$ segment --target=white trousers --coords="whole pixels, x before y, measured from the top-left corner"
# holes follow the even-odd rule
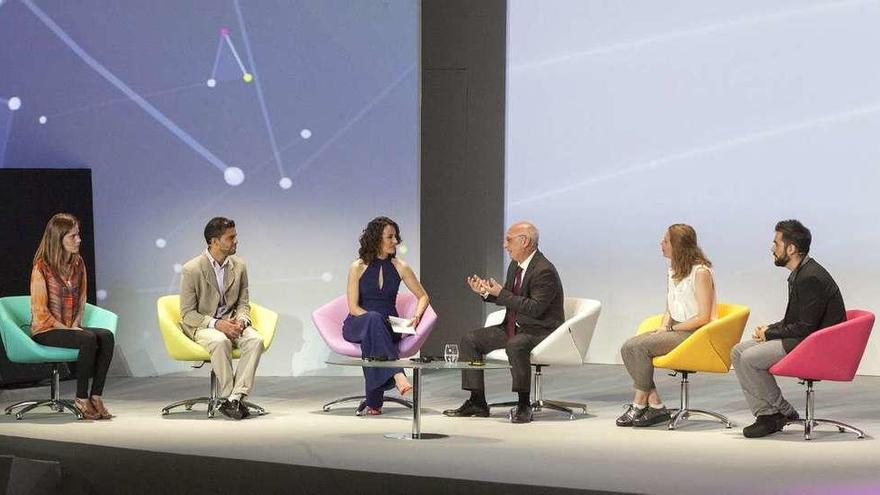
[[[244,396],[250,394],[253,388],[255,375],[263,349],[263,338],[253,327],[247,327],[238,339],[230,340],[224,333],[212,328],[206,328],[198,329],[195,333],[195,341],[208,350],[218,385],[218,397],[225,398],[235,394]],[[238,365],[233,374],[232,357],[233,345],[241,350],[241,354]]]

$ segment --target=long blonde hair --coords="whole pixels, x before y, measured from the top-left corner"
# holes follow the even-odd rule
[[[33,264],[36,265],[41,261],[58,275],[69,275],[75,257],[69,257],[63,246],[63,238],[79,224],[79,220],[74,215],[67,213],[56,213],[47,224],[42,238],[34,257]]]
[[[668,226],[668,231],[669,241],[672,248],[671,253],[671,265],[673,273],[673,278],[677,283],[689,275],[694,265],[702,264],[708,267],[712,266],[711,262],[705,255],[698,245],[696,232],[690,225],[679,223]]]

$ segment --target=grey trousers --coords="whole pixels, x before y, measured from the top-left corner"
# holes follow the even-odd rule
[[[195,334],[196,342],[207,349],[210,354],[213,370],[217,378],[218,388],[217,392],[219,397],[226,398],[233,394],[248,395],[253,388],[255,374],[263,349],[263,338],[253,327],[247,327],[235,341],[231,341],[226,335],[216,329],[208,328],[198,329]],[[231,356],[233,344],[241,350],[241,356],[237,367],[233,375],[232,360]]]
[[[776,363],[786,355],[781,339],[762,342],[750,340],[735,345],[730,353],[735,372],[752,413],[756,416],[773,414],[778,412],[784,415],[791,415],[796,410],[783,397],[774,377],[768,370]]]
[[[620,351],[625,366],[628,372],[633,379],[635,389],[647,393],[656,388],[653,378],[654,370],[652,359],[670,352],[693,333],[692,331],[673,331],[669,332],[650,332],[641,334],[631,338],[624,343]]]

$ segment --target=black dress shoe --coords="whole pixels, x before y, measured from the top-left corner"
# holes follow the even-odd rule
[[[240,401],[236,400],[231,401],[225,400],[220,404],[219,408],[221,413],[226,417],[230,419],[237,420],[241,420],[243,416],[240,409]]]
[[[511,417],[510,422],[515,424],[530,423],[532,420],[532,410],[531,406],[517,405]]]
[[[785,416],[786,420],[789,422],[796,421],[800,419],[799,413],[795,410],[793,410],[793,411]]]
[[[631,403],[624,406],[625,410],[623,414],[617,418],[616,425],[620,427],[629,427],[633,426],[633,421],[637,418],[644,414],[648,407],[644,407],[640,409],[635,407]]]
[[[249,409],[245,404],[243,400],[241,401],[236,401],[234,402],[238,402],[238,408],[242,419],[246,419],[250,417],[251,415]]]
[[[666,407],[656,408],[648,405],[639,416],[633,419],[633,427],[649,427],[661,423],[671,421],[671,415],[669,411]]]
[[[755,423],[744,428],[743,435],[747,438],[760,438],[782,430],[787,422],[786,416],[778,413],[767,415],[761,415],[757,416]]]
[[[475,403],[468,399],[457,409],[452,409],[444,410],[443,414],[450,417],[490,417],[490,411],[488,405],[484,403],[480,404]]]

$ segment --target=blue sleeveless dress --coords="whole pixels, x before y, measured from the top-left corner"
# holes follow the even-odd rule
[[[383,356],[390,360],[398,359],[398,342],[402,336],[392,331],[387,320],[387,316],[399,316],[396,309],[396,301],[401,279],[390,258],[378,259],[371,261],[359,281],[359,306],[368,312],[359,316],[348,315],[343,324],[343,338],[350,342],[360,344],[363,357],[374,357]],[[366,405],[374,409],[382,408],[384,392],[395,386],[393,375],[403,372],[402,368],[364,368]],[[384,285],[379,288],[379,276],[381,270]]]

